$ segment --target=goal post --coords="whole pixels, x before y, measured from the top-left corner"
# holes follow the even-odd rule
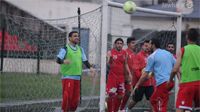
[[[101,72],[100,81],[100,102],[99,107],[100,107],[99,111],[102,112],[104,112],[105,108],[105,101],[106,95],[105,97],[106,87],[106,62],[107,46],[107,42],[108,26],[108,2],[105,0],[103,1],[102,14],[102,33],[101,37],[102,35],[101,40],[101,69],[100,74]]]
[[[123,8],[123,4],[115,2],[107,1],[109,0],[104,0],[103,2],[103,6],[102,17],[103,15],[102,25],[101,46],[102,44],[101,53],[101,80],[100,99],[100,110],[98,111],[103,112],[105,108],[104,102],[105,104],[105,95],[106,79],[105,81],[106,75],[106,61],[107,43],[107,37],[109,25],[108,22],[108,13],[109,7],[121,8],[121,9]],[[181,47],[181,40],[182,22],[182,15],[181,13],[166,11],[157,10],[153,9],[144,8],[140,7],[136,7],[136,11],[141,12],[149,13],[152,14],[163,15],[172,16],[177,18],[176,22],[177,26],[176,37],[176,55]],[[175,85],[175,98],[176,100],[176,96],[178,89],[178,82],[176,78]]]

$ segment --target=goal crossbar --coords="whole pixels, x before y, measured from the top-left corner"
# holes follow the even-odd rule
[[[141,12],[149,13],[163,15],[177,16],[181,16],[182,14],[178,12],[172,12],[168,11],[158,10],[146,8],[140,7],[136,7],[136,11]],[[110,1],[108,1],[108,6],[119,8],[123,8],[123,4],[121,3],[114,2]]]

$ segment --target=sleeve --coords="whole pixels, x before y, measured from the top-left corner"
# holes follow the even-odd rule
[[[153,56],[149,56],[147,60],[147,64],[145,68],[145,71],[148,72],[153,72],[154,59]]]
[[[67,52],[66,49],[62,48],[61,48],[57,56],[57,58],[59,58],[63,60],[64,59]]]
[[[184,47],[182,48],[181,49],[182,54],[181,57],[183,57],[185,49],[184,51]]]
[[[83,48],[81,46],[82,55],[82,59],[83,63],[85,61],[87,61],[87,57],[86,56]]]
[[[65,48],[61,48],[57,56],[56,62],[59,64],[63,64],[64,58],[65,60],[65,55],[67,54],[67,50]]]
[[[83,48],[81,48],[82,54],[82,60],[86,67],[89,68],[91,67],[91,65],[88,61]]]
[[[176,59],[172,54],[172,62],[174,66],[176,62]]]

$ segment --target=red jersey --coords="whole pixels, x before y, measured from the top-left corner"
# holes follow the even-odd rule
[[[116,49],[112,49],[111,52],[110,63],[109,61],[110,66],[110,70],[109,75],[111,75],[124,76],[125,70],[125,65],[124,67],[126,57],[126,53],[125,50],[117,51]]]
[[[133,65],[132,67],[133,63],[133,60],[135,57],[136,56],[133,51],[132,51],[128,48],[126,49],[127,57],[127,63],[131,72],[133,69]]]
[[[140,72],[138,71],[139,67],[138,64],[139,66],[138,62],[139,63],[137,59],[137,56],[134,52],[127,48],[126,51],[126,52],[128,56],[127,62],[132,75],[132,85],[135,86],[135,85],[139,79],[137,78],[137,74]]]
[[[142,69],[145,68],[145,67],[147,63],[147,57],[150,55],[144,52],[145,51],[140,51],[137,55],[139,63],[139,71],[140,71],[138,75],[138,77],[141,77],[142,73]],[[153,78],[150,78],[150,79],[143,83],[142,86],[151,86],[155,84],[155,82]]]

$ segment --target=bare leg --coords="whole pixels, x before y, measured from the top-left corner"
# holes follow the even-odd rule
[[[118,112],[120,108],[121,103],[123,98],[123,95],[117,95],[117,99],[115,101],[115,111]]]

